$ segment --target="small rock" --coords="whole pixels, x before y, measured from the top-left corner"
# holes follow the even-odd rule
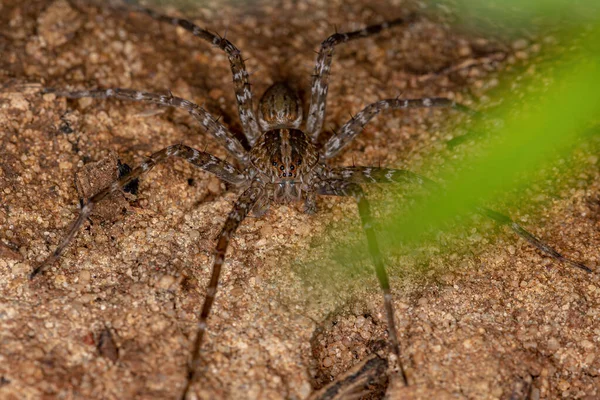
[[[167,290],[171,288],[174,283],[175,283],[176,279],[174,276],[170,275],[165,275],[160,278],[160,279],[157,286],[163,290]]]
[[[89,270],[81,270],[79,274],[79,283],[84,285],[88,283],[90,283],[89,282],[91,278],[91,274]]]
[[[221,181],[217,178],[212,176],[209,180],[207,189],[213,194],[219,194],[221,191]]]
[[[360,317],[357,317],[354,325],[358,328],[362,327],[365,324],[366,320],[363,316],[358,316]]]
[[[551,351],[555,351],[559,349],[560,348],[560,344],[556,338],[550,338],[547,343],[548,347]]]
[[[261,227],[260,232],[261,237],[265,238],[269,238],[272,237],[273,233],[273,229],[271,225],[266,223]]]
[[[516,39],[512,44],[512,48],[515,50],[521,50],[525,49],[528,46],[529,42],[525,39]]]
[[[517,59],[524,60],[528,59],[529,57],[528,53],[524,51],[517,51],[515,54],[515,56]]]
[[[50,48],[55,48],[67,42],[81,26],[82,22],[81,18],[78,12],[72,8],[66,0],[57,0],[52,3],[39,17],[37,21],[38,25],[37,31],[44,39]]]

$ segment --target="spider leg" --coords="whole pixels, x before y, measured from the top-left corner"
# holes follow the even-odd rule
[[[437,188],[440,186],[437,183],[425,177],[412,172],[408,170],[383,168],[379,167],[370,167],[354,166],[352,167],[342,167],[332,168],[326,171],[328,179],[343,180],[348,182],[359,183],[415,183],[433,188]]]
[[[311,89],[311,97],[306,126],[306,133],[310,136],[313,143],[316,143],[324,121],[326,110],[326,101],[328,89],[328,83],[329,79],[334,47],[339,44],[377,34],[382,31],[405,23],[408,19],[399,18],[394,20],[380,24],[369,26],[361,30],[344,33],[335,33],[321,43],[321,47],[317,57],[312,80]],[[413,19],[410,16],[408,20]]]
[[[434,97],[435,98],[407,99],[387,99],[378,101],[367,106],[349,121],[342,126],[339,133],[330,138],[323,147],[322,152],[325,159],[334,157],[360,133],[368,122],[382,111],[404,109],[423,108],[448,107],[477,116],[477,113],[469,108],[450,99]]]
[[[477,211],[481,214],[490,218],[502,225],[506,225],[517,234],[536,248],[563,263],[583,270],[590,273],[593,272],[590,268],[579,262],[570,259],[564,256],[553,248],[512,220],[510,217],[485,207],[478,207]]]
[[[177,144],[165,148],[152,154],[149,159],[133,170],[128,174],[117,180],[93,196],[89,198],[81,210],[77,218],[71,225],[67,234],[57,247],[52,254],[43,261],[34,269],[30,275],[30,280],[51,266],[60,256],[64,250],[73,239],[84,222],[89,216],[95,205],[112,193],[122,189],[128,184],[150,170],[156,165],[172,157],[179,157],[205,170],[214,174],[221,179],[235,185],[240,185],[247,181],[245,176],[230,164],[212,155],[181,144]]]
[[[340,168],[334,168],[329,171],[331,178],[356,183],[417,183],[421,185],[425,185],[431,188],[440,189],[440,185],[429,179],[405,170],[369,167],[344,167]],[[483,207],[475,207],[478,213],[491,219],[502,225],[506,225],[518,235],[528,242],[537,249],[563,263],[583,270],[587,272],[593,272],[590,268],[581,263],[570,259],[564,256],[549,245],[525,229],[509,217],[496,211]]]
[[[378,244],[373,225],[373,221],[369,203],[363,190],[358,184],[341,180],[328,180],[323,182],[317,194],[322,195],[349,196],[354,197],[357,202],[363,229],[366,235],[370,255],[374,264],[376,273],[379,283],[384,295],[384,305],[388,326],[389,335],[392,349],[398,359],[398,363],[404,384],[408,386],[408,381],[400,356],[400,346],[397,334],[394,313],[393,299],[391,293],[388,275],[383,262],[383,258]]]
[[[226,53],[229,61],[233,77],[234,89],[238,106],[238,110],[244,133],[246,136],[251,146],[253,146],[261,133],[253,110],[251,86],[248,73],[245,66],[244,60],[239,49],[227,39],[201,28],[188,20],[162,15],[152,10],[136,5],[134,9],[148,15],[156,20],[178,26],[190,32],[194,35],[217,47]]]
[[[371,390],[387,378],[388,363],[386,359],[379,357],[376,353],[372,353],[366,359],[343,374],[337,376],[335,380],[311,395],[307,400],[343,400],[369,398],[369,394],[373,394]]]
[[[315,214],[317,211],[316,195],[316,191],[308,191],[305,198],[303,210],[304,213],[311,215]]]
[[[225,223],[218,237],[217,242],[211,276],[197,327],[198,329],[192,350],[192,357],[188,366],[185,388],[180,399],[185,400],[185,399],[196,377],[200,363],[200,351],[205,333],[207,328],[207,322],[216,294],[221,270],[230,239],[240,224],[252,209],[257,202],[261,202],[264,196],[264,192],[260,187],[250,186],[240,197],[229,214]]]
[[[193,102],[174,96],[171,94],[165,95],[120,88],[76,91],[68,91],[51,88],[45,88],[42,93],[52,93],[58,96],[74,99],[87,97],[104,99],[109,98],[115,98],[123,100],[130,100],[137,101],[182,109],[186,111],[191,115],[233,155],[237,159],[245,165],[248,161],[248,155],[242,144],[235,137],[231,132],[207,111]]]

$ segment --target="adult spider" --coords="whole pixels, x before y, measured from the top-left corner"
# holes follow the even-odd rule
[[[466,111],[464,107],[442,98],[401,100],[389,99],[371,104],[344,125],[338,135],[331,138],[321,149],[317,145],[324,119],[329,74],[333,50],[337,44],[375,34],[384,29],[401,24],[403,20],[372,26],[360,31],[332,35],[321,46],[313,79],[310,104],[304,131],[299,130],[304,119],[298,94],[282,83],[271,86],[262,97],[256,117],[252,104],[252,95],[245,66],[239,50],[227,40],[200,28],[187,21],[158,15],[150,10],[139,9],[157,19],[177,25],[221,48],[228,55],[231,65],[240,116],[250,151],[234,135],[201,107],[178,97],[121,89],[69,92],[54,90],[56,94],[72,98],[89,97],[136,100],[184,109],[193,116],[231,152],[243,168],[240,169],[207,153],[182,145],[170,146],[151,155],[149,160],[123,178],[89,199],[66,237],[52,255],[32,272],[32,278],[57,259],[89,215],[95,205],[113,191],[119,190],[157,164],[173,156],[181,158],[244,190],[218,237],[213,270],[199,322],[197,336],[195,340],[183,397],[187,394],[197,373],[201,347],[211,307],[217,290],[219,275],[230,238],[246,215],[251,211],[258,215],[266,212],[271,202],[304,201],[306,213],[316,212],[315,195],[352,196],[357,200],[360,214],[379,281],[382,287],[393,353],[400,354],[394,321],[393,305],[387,275],[377,243],[371,220],[369,205],[359,184],[410,181],[425,183],[425,179],[406,171],[381,168],[330,168],[324,161],[338,154],[363,128],[376,115],[383,110],[394,109],[447,106]],[[508,224],[519,234],[539,248],[560,260],[566,261],[582,268],[586,267],[566,259],[503,215],[482,209],[484,213],[502,223]],[[402,370],[404,382],[406,377]]]

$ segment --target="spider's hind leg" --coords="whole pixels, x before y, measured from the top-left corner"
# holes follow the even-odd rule
[[[389,282],[389,278],[384,264],[383,259],[375,233],[373,220],[371,213],[370,205],[363,190],[358,184],[341,180],[327,180],[320,186],[318,195],[330,195],[354,197],[357,203],[363,229],[367,238],[367,242],[370,255],[375,268],[376,275],[383,293],[385,310],[391,347],[398,360],[398,366],[404,384],[408,386],[408,379],[401,358],[400,346],[397,334],[394,311],[393,299]]]
[[[337,179],[349,183],[414,183],[427,186],[433,189],[441,189],[440,185],[429,179],[406,170],[370,167],[342,167],[340,168],[334,168],[329,171],[329,178],[333,180]],[[478,213],[491,219],[502,225],[506,225],[514,232],[540,251],[561,262],[580,269],[587,272],[593,272],[590,268],[581,263],[564,256],[542,240],[519,225],[508,216],[484,207],[476,207],[475,209]]]
[[[581,263],[566,257],[557,251],[552,247],[531,233],[515,222],[509,217],[493,210],[484,207],[480,207],[476,210],[481,214],[493,220],[502,225],[506,225],[518,235],[535,247],[544,253],[554,258],[558,261],[577,268],[589,273],[593,272],[593,270]]]
[[[240,224],[254,207],[259,204],[264,204],[265,199],[264,190],[258,187],[250,186],[239,198],[229,214],[225,223],[218,237],[215,252],[210,281],[208,285],[205,298],[198,323],[198,328],[191,355],[191,359],[188,365],[185,387],[180,400],[185,400],[189,391],[197,376],[198,369],[200,365],[200,352],[205,334],[207,329],[207,322],[217,291],[221,269],[224,263],[225,255],[231,238]]]

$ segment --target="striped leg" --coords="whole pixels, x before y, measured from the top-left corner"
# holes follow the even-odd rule
[[[88,97],[104,99],[109,98],[137,101],[178,108],[186,111],[191,115],[233,155],[243,164],[248,163],[248,154],[242,145],[231,132],[208,112],[201,107],[190,101],[174,96],[170,94],[164,95],[129,89],[124,89],[118,88],[99,90],[69,91],[60,90],[53,88],[47,88],[42,92],[55,94],[58,96],[75,99]]]
[[[335,168],[330,171],[330,176],[335,179],[339,179],[349,183],[416,183],[427,186],[434,189],[441,189],[440,185],[430,179],[414,174],[409,171],[403,170],[385,168],[365,167],[344,167],[340,168]],[[593,272],[590,268],[579,262],[570,259],[564,256],[549,245],[525,229],[509,217],[496,211],[483,207],[477,207],[476,211],[482,215],[494,220],[499,224],[507,226],[526,241],[539,250],[562,263],[581,269],[587,272]]]
[[[344,167],[332,168],[326,173],[329,179],[340,180],[355,183],[415,183],[437,189],[439,185],[433,181],[425,177],[406,170],[372,167],[352,166],[354,167]]]
[[[221,179],[227,182],[237,185],[243,184],[247,179],[237,169],[230,164],[216,157],[181,144],[171,146],[167,147],[151,155],[149,159],[133,170],[128,174],[119,179],[87,200],[76,219],[69,228],[68,233],[51,255],[34,269],[30,275],[30,280],[51,266],[60,256],[64,250],[74,238],[84,222],[89,216],[95,205],[112,193],[122,189],[131,182],[150,170],[156,165],[172,157],[179,157],[205,170],[214,174]]]
[[[388,326],[389,336],[393,352],[398,357],[398,363],[404,384],[408,385],[407,377],[400,356],[400,347],[397,335],[394,313],[393,299],[390,288],[388,275],[385,268],[373,226],[373,222],[369,203],[362,188],[357,183],[330,180],[325,182],[321,187],[319,191],[319,195],[325,195],[348,196],[354,197],[358,204],[359,214],[361,218],[363,229],[366,235],[368,244],[369,252],[372,259],[377,277],[384,295],[384,306],[386,314]]]
[[[144,13],[156,20],[178,26],[192,33],[193,35],[202,39],[224,51],[228,57],[233,77],[233,81],[235,93],[238,105],[238,111],[244,132],[251,146],[253,146],[260,135],[260,130],[253,111],[251,85],[249,81],[249,75],[246,69],[240,50],[228,40],[199,27],[192,22],[182,19],[161,15],[152,10],[138,6],[133,6],[136,10]]]
[[[378,389],[387,378],[388,363],[386,359],[379,357],[376,353],[372,353],[362,362],[356,365],[341,375],[337,376],[335,380],[311,395],[307,400],[339,400],[372,398],[374,391]]]
[[[334,157],[360,133],[368,122],[382,111],[403,109],[422,108],[448,107],[477,116],[477,113],[465,106],[446,98],[423,98],[421,99],[387,99],[378,101],[367,106],[349,121],[342,126],[339,133],[330,138],[324,146],[322,153],[326,159]]]
[[[309,136],[315,144],[322,129],[326,111],[326,101],[328,89],[328,83],[329,79],[334,47],[339,44],[377,34],[386,29],[403,24],[408,20],[400,18],[391,21],[376,25],[369,26],[361,30],[345,33],[335,33],[321,43],[321,47],[318,54],[313,75],[311,89],[311,97],[306,126],[306,131]]]
[[[190,389],[195,380],[200,363],[200,351],[207,328],[207,322],[216,294],[219,281],[219,277],[231,236],[235,233],[236,229],[256,204],[263,200],[264,193],[262,189],[252,186],[245,191],[240,197],[234,206],[227,219],[218,237],[217,242],[211,276],[208,286],[200,317],[198,324],[198,330],[192,350],[192,356],[188,368],[185,387],[181,397],[182,400],[185,400]]]
[[[564,256],[553,248],[515,222],[508,216],[502,214],[490,209],[478,206],[477,211],[481,214],[490,218],[502,225],[506,225],[518,235],[535,247],[541,251],[561,262],[566,264],[583,270],[590,273],[593,272],[590,268],[579,262],[570,259]]]

